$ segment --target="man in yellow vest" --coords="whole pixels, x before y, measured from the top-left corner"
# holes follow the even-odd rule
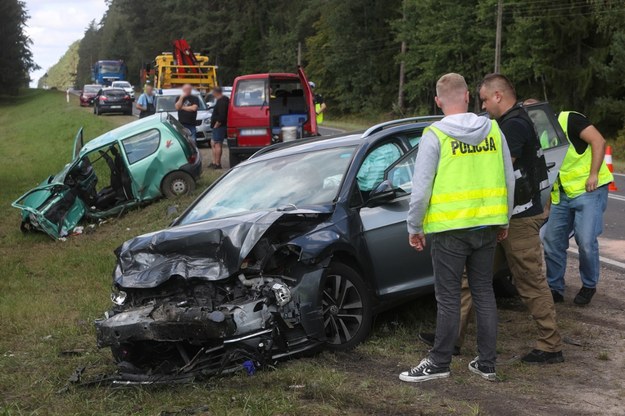
[[[504,137],[495,121],[468,112],[469,94],[466,82],[460,74],[450,73],[440,78],[436,85],[436,103],[446,116],[425,130],[416,157],[411,199],[407,222],[410,246],[421,252],[426,244],[425,233],[431,236],[431,254],[435,279],[435,289],[438,308],[435,341],[429,355],[413,368],[400,374],[399,379],[408,382],[420,382],[449,376],[452,354],[459,329],[461,284],[463,272],[466,266],[469,283],[475,306],[478,325],[478,357],[469,363],[469,370],[490,381],[496,380],[495,364],[496,358],[497,312],[492,283],[493,264],[496,243],[506,238],[509,218],[513,203],[514,177],[510,155]]]
[[[608,184],[614,180],[604,161],[605,141],[601,134],[583,114],[567,111],[559,114],[558,120],[567,136],[570,144],[551,195],[552,202],[544,237],[544,248],[548,282],[551,289],[554,302],[564,301],[565,277],[570,232],[574,230],[579,252],[579,270],[583,286],[574,299],[576,305],[587,305],[595,294],[600,272],[599,249],[597,238],[603,231],[603,214],[606,208],[608,196]]]
[[[323,123],[324,119],[324,114],[327,108],[325,101],[322,95],[315,93],[314,92],[316,85],[312,80],[309,84],[314,93],[314,99],[313,99],[315,107],[316,119],[316,123],[319,125]]]

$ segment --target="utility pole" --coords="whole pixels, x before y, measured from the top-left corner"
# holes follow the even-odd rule
[[[497,12],[496,31],[495,59],[494,68],[494,73],[500,73],[501,53],[502,31],[503,7],[503,0],[498,0]]]
[[[404,38],[401,43],[400,51],[401,57],[399,72],[398,98],[397,105],[399,111],[403,113],[404,107],[404,95],[405,73],[405,63],[404,59],[406,51],[406,42]],[[405,8],[405,1],[401,3],[403,3],[402,18],[404,23],[406,19]]]
[[[297,65],[300,66],[302,65],[302,46],[301,42],[298,42],[297,57]]]

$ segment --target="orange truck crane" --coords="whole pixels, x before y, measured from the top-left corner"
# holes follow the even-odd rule
[[[154,87],[158,89],[171,88],[179,88],[185,84],[191,84],[194,88],[199,90],[204,93],[210,91],[213,87],[217,85],[217,66],[213,65],[209,65],[209,57],[200,54],[194,53],[185,39],[178,39],[173,42],[173,52],[164,52],[156,57],[153,63],[152,67],[146,65],[141,71],[141,78],[142,84],[149,80],[153,80]]]

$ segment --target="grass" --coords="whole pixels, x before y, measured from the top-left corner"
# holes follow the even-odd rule
[[[105,223],[91,232],[56,243],[44,235],[22,235],[19,229],[19,212],[9,206],[11,201],[62,167],[70,158],[73,137],[79,126],[85,126],[85,138],[92,138],[116,126],[121,117],[95,117],[74,102],[67,104],[63,93],[29,90],[18,98],[0,98],[0,150],[3,156],[0,170],[0,415],[155,415],[159,414],[272,415],[304,414],[309,415],[411,414],[424,415],[485,415],[493,405],[492,397],[510,400],[521,391],[521,402],[543,390],[535,381],[541,370],[517,364],[501,366],[499,383],[486,383],[468,373],[466,367],[473,355],[466,354],[452,361],[453,380],[418,386],[399,383],[396,374],[419,361],[428,349],[416,341],[417,331],[434,329],[435,301],[430,296],[378,315],[370,340],[348,353],[323,353],[317,356],[280,363],[274,371],[262,371],[251,377],[241,374],[188,385],[117,389],[109,387],[63,389],[75,368],[84,367],[87,377],[114,371],[110,352],[96,349],[93,323],[108,307],[115,248],[133,236],[165,227],[173,219],[167,215],[167,208],[176,203],[181,211],[194,196],[172,201],[164,200]],[[527,351],[534,335],[534,324],[514,301],[500,312],[499,352],[507,357]],[[466,351],[473,351],[475,343],[474,324],[466,342]],[[198,186],[197,194],[216,178],[206,174]],[[492,411],[500,415],[502,407]]]

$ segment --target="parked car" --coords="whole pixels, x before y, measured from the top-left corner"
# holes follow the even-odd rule
[[[103,87],[98,84],[89,84],[84,86],[79,97],[80,105],[83,106],[89,106],[93,105],[94,98],[96,97],[98,93]]]
[[[99,115],[106,113],[122,113],[126,115],[132,115],[132,104],[133,102],[130,96],[125,90],[118,88],[113,88],[109,87],[100,90],[94,100],[94,114]]]
[[[300,138],[318,135],[313,93],[303,69],[299,66],[297,74],[291,73],[275,73],[247,75],[238,77],[234,81],[228,114],[228,146],[230,165],[234,166],[260,149],[283,140],[283,128],[296,128],[296,136]]]
[[[83,129],[79,130],[74,142],[73,159],[59,173],[48,178],[38,186],[18,198],[12,205],[21,210],[21,227],[23,231],[43,231],[55,239],[69,235],[82,218],[97,219],[119,214],[123,211],[162,197],[172,197],[191,192],[195,187],[195,180],[201,175],[201,158],[197,148],[188,135],[187,131],[172,117],[164,114],[151,116],[120,127],[83,144]]]
[[[114,81],[110,84],[112,88],[120,88],[124,90],[131,98],[134,102],[135,96],[135,91],[133,86],[127,81]]]
[[[199,97],[199,106],[196,119],[197,128],[196,131],[196,139],[197,143],[210,143],[212,136],[212,129],[210,125],[210,119],[213,111],[207,107],[199,91],[195,90],[194,89],[193,94]],[[155,107],[157,113],[168,113],[177,119],[178,115],[178,111],[175,107],[176,98],[182,94],[182,89],[163,89],[158,91],[155,97]]]
[[[367,337],[375,312],[432,291],[434,279],[429,249],[418,253],[408,245],[406,223],[415,159],[423,129],[438,117],[406,119],[377,125],[362,133],[330,138],[307,139],[267,147],[226,173],[189,206],[169,228],[130,239],[118,249],[114,279],[113,308],[95,325],[99,347],[111,347],[123,379],[138,382],[174,381],[217,374],[238,369],[245,360],[261,364],[319,347],[340,350],[352,348]],[[556,146],[546,151],[552,184],[568,147],[565,137],[548,105],[529,106],[528,111],[545,113]],[[502,279],[510,276],[500,249],[495,266],[495,276]]]

